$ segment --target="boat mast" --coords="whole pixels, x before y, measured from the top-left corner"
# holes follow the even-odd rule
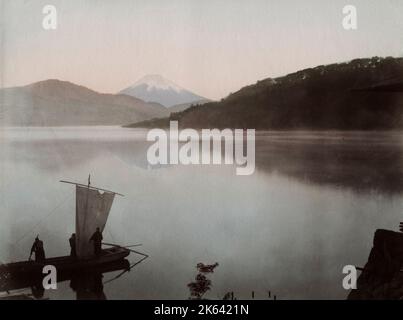
[[[62,183],[72,184],[78,186],[86,187],[90,189],[94,189],[106,192],[115,194],[120,196],[124,196],[123,194],[109,190],[97,187],[91,186],[90,183],[90,176],[89,174],[88,183],[86,184],[78,183],[70,181],[62,180],[58,181]]]

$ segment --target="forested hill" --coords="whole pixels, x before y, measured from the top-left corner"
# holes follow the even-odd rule
[[[303,70],[281,77],[273,79],[269,78],[243,88],[219,102],[213,102],[191,107],[183,112],[171,114],[170,118],[161,119],[130,125],[150,127],[167,125],[169,120],[179,120],[180,127],[209,128],[224,128],[289,129],[327,129],[350,130],[403,129],[403,58],[383,58],[376,57],[368,59],[356,59],[349,62],[327,65]]]

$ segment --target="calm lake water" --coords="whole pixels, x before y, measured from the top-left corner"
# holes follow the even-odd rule
[[[234,291],[236,297],[249,299],[253,290],[257,299],[266,299],[268,289],[280,299],[344,299],[348,293],[342,287],[342,266],[349,264],[364,266],[372,245],[373,234],[377,228],[398,229],[398,223],[403,220],[403,140],[400,132],[258,132],[256,140],[256,172],[250,176],[237,176],[233,165],[173,166],[151,168],[147,165],[146,152],[150,143],[145,141],[146,130],[111,127],[73,128],[0,128],[0,262],[26,260],[34,237],[38,234],[44,242],[47,256],[69,254],[68,236],[74,231],[75,211],[75,189],[58,181],[64,179],[85,183],[90,172],[93,185],[123,193],[124,197],[116,197],[104,234],[104,241],[126,245],[142,243],[140,249],[151,257],[118,279],[104,285],[104,293],[108,299],[186,299],[189,295],[187,284],[195,278],[197,262],[220,264],[212,276],[213,286],[206,298],[222,298],[227,291]],[[67,282],[59,284],[59,290],[44,293],[51,298],[75,299],[76,295]],[[104,274],[105,282],[117,273]],[[138,258],[132,255],[128,258],[133,262]]]

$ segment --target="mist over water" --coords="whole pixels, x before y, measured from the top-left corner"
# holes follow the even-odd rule
[[[141,250],[151,257],[117,280],[105,285],[104,290],[108,299],[183,299],[188,297],[187,284],[195,278],[197,262],[220,264],[212,276],[213,287],[206,297],[222,298],[227,291],[234,291],[237,298],[250,298],[252,289],[258,299],[266,298],[269,289],[281,299],[344,299],[349,293],[342,288],[342,267],[347,264],[364,266],[371,248],[373,235],[377,228],[396,229],[401,220],[403,200],[403,146],[400,132],[258,132],[256,138],[256,170],[252,176],[237,176],[233,165],[168,166],[150,169],[146,157],[147,147],[153,143],[145,142],[146,130],[112,127],[72,127],[68,128],[2,128],[0,132],[0,199],[2,204],[0,218],[0,262],[26,260],[34,237],[39,234],[44,243],[47,257],[69,254],[68,239],[75,227],[75,187],[57,182],[62,179],[85,183],[90,172],[93,185],[123,193],[124,197],[116,197],[104,234],[104,241],[125,245],[143,243]],[[45,292],[52,298],[75,299],[67,283],[61,283],[57,292]],[[114,274],[105,274],[104,280],[112,278]]]

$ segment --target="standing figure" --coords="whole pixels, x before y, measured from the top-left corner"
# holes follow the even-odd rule
[[[76,258],[77,257],[76,250],[76,235],[74,232],[69,239],[70,249],[71,247],[70,255],[72,258]]]
[[[103,237],[101,232],[100,231],[99,226],[91,237],[89,241],[93,241],[94,248],[94,252],[96,256],[100,256],[101,254],[101,248]]]
[[[31,248],[31,250],[29,260],[31,260],[31,257],[34,252],[35,254],[35,261],[38,262],[44,262],[45,260],[45,253],[43,243],[40,239],[39,241],[39,237],[37,236]]]

